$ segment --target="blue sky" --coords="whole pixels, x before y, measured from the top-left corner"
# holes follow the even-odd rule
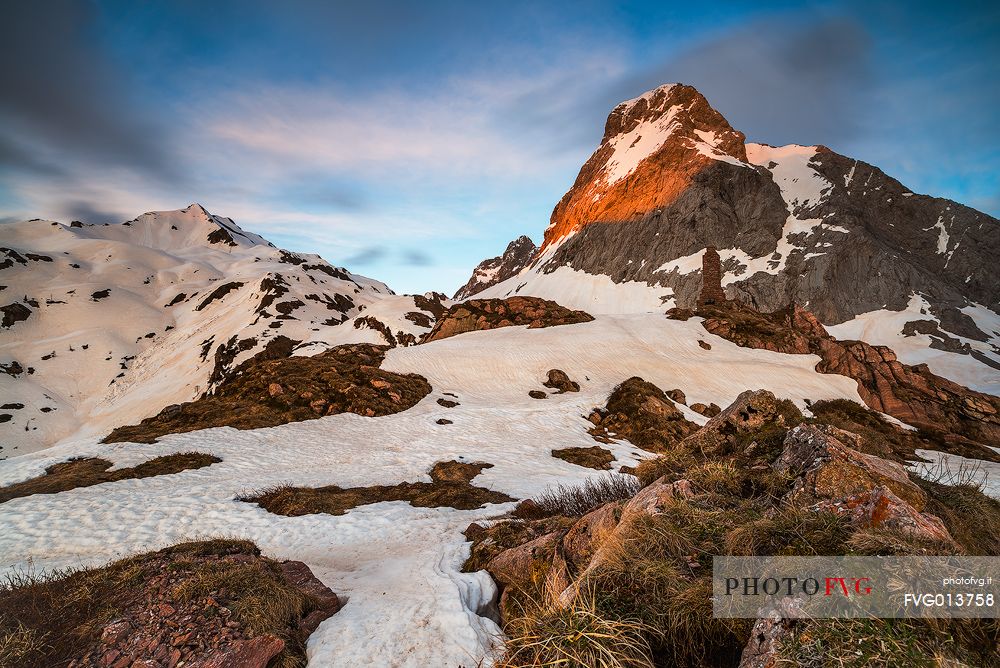
[[[539,241],[553,208],[601,137],[605,116],[616,103],[667,81],[693,84],[749,139],[774,144],[821,144],[877,165],[918,192],[952,198],[998,217],[1000,201],[1000,9],[995,3],[907,3],[431,2],[180,2],[37,2],[5,8],[0,44],[0,219],[123,220],[148,210],[179,208],[196,201],[291,250],[317,252],[332,262],[386,281],[398,292],[454,291],[482,258],[498,254],[510,239],[524,233]]]

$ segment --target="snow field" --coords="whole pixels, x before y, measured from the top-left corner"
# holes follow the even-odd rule
[[[499,640],[499,628],[480,613],[496,592],[485,573],[459,573],[468,549],[461,532],[470,522],[487,520],[511,508],[510,503],[469,511],[440,508],[414,508],[403,502],[385,502],[356,508],[341,516],[282,517],[233,499],[241,492],[278,484],[359,486],[425,480],[434,462],[454,459],[493,463],[472,482],[524,499],[554,484],[579,482],[598,473],[551,457],[551,448],[594,445],[584,415],[604,402],[614,385],[636,374],[666,389],[682,388],[689,400],[727,405],[744,389],[767,388],[800,404],[804,398],[858,398],[853,380],[813,372],[817,358],[743,349],[704,331],[697,320],[671,321],[658,314],[601,317],[589,323],[532,330],[516,327],[471,333],[420,346],[390,350],[383,366],[390,371],[422,373],[435,390],[414,408],[392,416],[369,418],[346,414],[249,432],[222,428],[169,436],[154,444],[99,444],[93,439],[77,440],[0,463],[0,485],[39,475],[47,466],[72,456],[102,456],[123,467],[177,451],[198,451],[218,455],[224,462],[179,474],[113,483],[51,495],[37,495],[0,504],[0,572],[102,564],[116,558],[194,538],[223,535],[250,538],[269,556],[305,561],[326,584],[349,600],[343,610],[322,624],[309,641],[310,666],[475,666]],[[581,384],[581,391],[534,400],[526,392],[540,386],[550,368],[560,368]],[[606,445],[617,457],[614,467],[635,464],[644,454],[625,442]],[[443,392],[455,392],[461,405],[448,410],[436,404]],[[712,343],[711,352],[698,347],[698,338]],[[455,421],[450,425],[435,425],[440,416]],[[703,423],[705,419],[684,408],[685,414]]]

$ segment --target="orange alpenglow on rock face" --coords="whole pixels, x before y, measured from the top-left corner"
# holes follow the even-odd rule
[[[716,248],[709,246],[703,256],[703,285],[698,304],[700,306],[724,303],[727,299],[721,285],[721,260]]]
[[[681,84],[667,84],[636,98],[619,104],[608,117],[602,143],[583,166],[573,186],[556,206],[545,234],[541,251],[589,223],[633,220],[671,203],[687,188],[696,174],[714,161],[720,160],[738,164],[747,163],[744,135],[730,126],[695,88]]]

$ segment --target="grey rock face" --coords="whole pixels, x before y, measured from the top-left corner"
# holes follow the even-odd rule
[[[696,253],[711,245],[720,249],[740,248],[754,258],[776,249],[788,213],[779,189],[765,169],[742,167],[719,161],[704,169],[695,176],[692,183],[676,201],[635,221],[609,221],[590,223],[558,248],[542,270],[550,273],[563,264],[590,273],[609,275],[615,282],[638,281],[673,287],[678,307],[694,307],[701,289],[700,271],[692,274],[662,273],[659,268],[670,260]],[[731,269],[724,261],[723,270]]]
[[[510,243],[502,255],[482,261],[474,270],[470,280],[455,293],[454,300],[465,299],[489,287],[515,275],[529,265],[534,258],[538,249],[529,237],[522,235]]]
[[[793,302],[806,305],[826,324],[835,324],[876,309],[903,309],[914,291],[924,295],[948,331],[982,341],[985,336],[959,308],[972,301],[1000,311],[1000,293],[994,269],[1000,262],[1000,220],[951,201],[909,193],[901,184],[874,167],[822,149],[811,165],[834,185],[816,207],[798,212],[798,217],[820,219],[824,222],[809,234],[790,235],[795,244],[778,273],[758,272],[727,285],[727,294],[769,312]],[[696,176],[695,183],[676,202],[637,221],[611,221],[589,224],[560,246],[542,270],[549,272],[564,264],[589,273],[609,275],[615,282],[638,281],[673,287],[678,307],[694,307],[701,287],[701,271],[685,274],[658,271],[664,263],[714,246],[720,249],[738,249],[755,259],[777,250],[788,211],[778,188],[763,166],[753,170],[720,162]],[[723,270],[740,274],[742,264],[731,258],[723,260]],[[850,185],[843,185],[852,167],[855,171]]]
[[[607,276],[617,283],[632,281],[672,289],[676,307],[695,308],[704,282],[700,257],[709,246],[719,250],[725,297],[747,303],[762,311],[774,311],[794,302],[811,310],[825,325],[835,325],[878,309],[903,310],[918,293],[938,323],[911,324],[903,335],[931,336],[933,348],[971,355],[991,367],[997,364],[969,341],[991,342],[1000,354],[1000,337],[982,329],[962,309],[978,303],[1000,314],[1000,220],[952,201],[916,194],[874,166],[843,156],[825,147],[743,145],[743,135],[731,127],[696,90],[686,86],[666,86],[616,107],[609,116],[604,138],[555,209],[546,236],[545,260],[529,268],[534,274],[551,274],[561,267]],[[608,165],[626,162],[615,143],[642,125],[663,138],[659,148],[639,147],[632,173],[612,183]],[[496,271],[490,282],[473,279],[458,295],[465,296],[512,274]],[[493,258],[476,270],[491,272],[504,258]]]

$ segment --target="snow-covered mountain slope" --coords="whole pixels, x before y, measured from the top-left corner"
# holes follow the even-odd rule
[[[192,400],[205,392],[246,359],[272,345],[272,349],[330,339],[338,342],[383,341],[380,334],[353,327],[353,320],[369,307],[391,321],[393,329],[418,337],[432,327],[434,316],[417,305],[414,297],[396,295],[384,284],[332,266],[318,256],[292,253],[276,248],[259,236],[242,230],[230,219],[212,215],[198,204],[182,210],[147,213],[121,224],[95,226],[36,220],[0,226],[0,307],[3,311],[0,345],[0,458],[48,446],[76,433],[98,434],[154,414],[167,405]],[[401,315],[408,311],[423,315],[409,321]]]
[[[502,255],[482,261],[473,271],[472,276],[466,284],[456,292],[455,299],[466,299],[491,286],[501,282],[519,273],[529,265],[534,259],[538,249],[529,237],[523,235],[509,243]]]
[[[421,345],[390,350],[381,368],[400,373],[420,373],[432,384],[433,392],[408,411],[375,419],[345,413],[273,428],[245,431],[223,428],[167,436],[154,444],[101,444],[91,437],[6,461],[0,468],[0,486],[39,474],[49,465],[72,456],[101,456],[123,467],[173,452],[198,451],[220,456],[222,463],[173,475],[117,482],[50,495],[35,495],[0,504],[0,575],[31,565],[38,570],[98,563],[193,537],[221,535],[251,538],[270,556],[304,561],[323,582],[348,601],[343,609],[321,625],[308,642],[310,666],[475,666],[499,638],[499,629],[487,616],[494,585],[484,572],[460,573],[469,549],[461,530],[511,508],[513,503],[469,511],[413,507],[402,501],[361,506],[341,515],[278,516],[233,499],[242,492],[279,484],[354,486],[428,480],[429,467],[442,459],[493,463],[475,483],[523,499],[553,484],[577,482],[599,473],[552,457],[552,447],[595,446],[585,415],[604,403],[615,385],[636,374],[666,389],[681,388],[692,402],[730,404],[742,390],[766,388],[803,406],[803,399],[847,398],[859,401],[853,380],[815,373],[818,358],[742,348],[706,332],[696,318],[681,323],[656,314],[598,316],[593,322],[546,328],[507,327],[464,334]],[[530,398],[553,368],[562,369],[581,386],[580,392]],[[634,465],[643,453],[625,441],[606,445],[618,459],[613,466]],[[448,409],[436,402],[450,391],[459,405]],[[704,424],[706,418],[678,405],[688,419]]]
[[[1000,220],[952,201],[916,194],[877,168],[818,146],[748,144],[695,89],[680,84],[663,86],[617,106],[609,115],[602,141],[553,212],[539,256],[522,272],[481,292],[478,296],[536,295],[557,300],[566,306],[604,313],[661,310],[661,305],[693,307],[702,285],[701,258],[707,247],[715,247],[721,256],[725,294],[770,312],[794,301],[809,308],[825,325],[845,325],[842,335],[875,336],[870,343],[889,343],[906,363],[928,362],[933,370],[987,392],[1000,392],[1000,297],[995,268],[1000,262]],[[868,325],[847,327],[854,318],[863,318]]]

